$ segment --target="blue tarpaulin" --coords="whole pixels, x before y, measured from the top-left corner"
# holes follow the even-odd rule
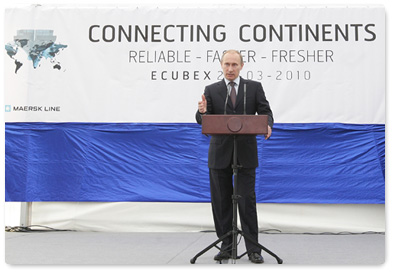
[[[89,201],[112,202],[130,201],[147,202],[210,202],[210,196],[207,160],[209,137],[202,135],[200,125],[189,123],[35,123],[5,123],[5,201],[33,202],[38,201],[73,201],[78,202]],[[272,136],[267,142],[262,136],[258,136],[259,166],[257,170],[256,189],[258,203],[368,203],[381,204],[385,202],[385,125],[324,123],[294,124],[275,124]]]

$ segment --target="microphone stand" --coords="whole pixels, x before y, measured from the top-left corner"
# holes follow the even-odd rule
[[[247,234],[240,230],[237,226],[237,212],[238,200],[242,197],[237,194],[238,178],[238,170],[243,167],[237,164],[237,142],[236,135],[233,135],[234,139],[234,146],[233,163],[232,165],[234,182],[233,193],[232,197],[233,211],[232,230],[228,232],[217,240],[201,251],[193,257],[190,261],[191,265],[195,263],[198,257],[202,255],[209,250],[214,247],[220,250],[222,250],[216,245],[226,239],[227,237],[232,236],[232,254],[231,252],[232,263],[235,264],[237,259],[239,259],[248,253],[247,251],[238,257],[237,252],[237,238],[239,234],[247,240],[256,246],[263,250],[276,259],[278,264],[282,264],[283,260],[274,253],[265,247],[260,244]]]

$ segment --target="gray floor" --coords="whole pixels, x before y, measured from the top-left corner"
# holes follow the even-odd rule
[[[146,264],[153,265],[162,265],[166,264],[177,265],[189,265],[192,257],[216,240],[215,232],[203,233],[111,233],[89,232],[5,232],[5,261],[9,264],[70,264],[79,265],[84,264],[95,265],[99,264],[114,265],[142,265]],[[261,244],[276,254],[287,264],[294,264],[345,265],[382,264],[385,260],[385,235],[379,234],[335,235],[270,234],[260,234],[259,239]],[[195,264],[216,264],[212,257],[219,251],[213,248],[198,258]],[[277,260],[265,252],[262,252],[266,264],[277,264]],[[238,264],[251,264],[245,256],[235,261]],[[245,250],[243,238],[238,248],[239,255]],[[232,259],[222,263],[233,263]]]

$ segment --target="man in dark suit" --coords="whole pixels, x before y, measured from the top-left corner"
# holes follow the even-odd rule
[[[268,115],[268,133],[265,137],[266,140],[271,136],[273,123],[273,115],[261,84],[257,82],[241,78],[239,74],[244,64],[241,53],[234,50],[227,50],[221,58],[221,65],[224,75],[224,80],[210,85],[206,87],[201,101],[199,101],[196,116],[197,123],[201,124],[203,115],[219,114],[223,116],[226,101],[226,114],[235,114],[242,115],[244,111],[244,86],[246,86],[246,114],[251,115],[259,114]],[[210,172],[210,183],[212,208],[216,232],[219,238],[232,230],[232,202],[233,186],[232,181],[233,171],[231,167],[233,156],[233,135],[215,135],[211,137],[208,158],[208,165]],[[237,135],[238,153],[238,164],[242,166],[238,173],[238,193],[241,197],[238,201],[242,230],[258,243],[258,227],[256,207],[255,184],[255,170],[258,165],[257,146],[256,135]],[[230,235],[222,242],[221,251],[213,258],[217,260],[227,259],[231,257],[231,249],[232,239]],[[260,248],[245,240],[249,258],[254,263],[263,263]]]

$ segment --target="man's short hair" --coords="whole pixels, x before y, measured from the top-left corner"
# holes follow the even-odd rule
[[[224,51],[224,52],[221,58],[220,63],[222,64],[223,59],[226,54],[229,53],[235,53],[239,55],[241,63],[239,64],[243,64],[244,63],[243,58],[240,52],[236,50],[231,49],[229,50]]]

